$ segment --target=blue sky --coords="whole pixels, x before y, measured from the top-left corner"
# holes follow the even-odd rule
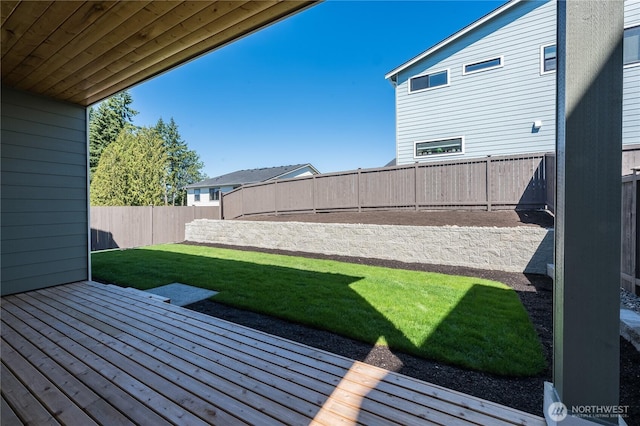
[[[210,178],[237,170],[311,162],[322,173],[383,166],[395,156],[395,122],[394,89],[383,75],[501,5],[504,1],[335,1],[329,0],[131,89],[133,108],[140,112],[133,122],[137,125],[154,125],[160,116],[166,121],[173,117],[183,138],[205,164],[204,171]]]

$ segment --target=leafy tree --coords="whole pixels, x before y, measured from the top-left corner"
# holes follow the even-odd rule
[[[162,205],[167,159],[163,140],[155,129],[144,127],[138,128],[131,126],[126,126],[114,142],[110,144],[104,149],[93,178],[90,189],[91,205],[130,206]]]
[[[186,192],[183,188],[187,185],[204,179],[205,177],[201,171],[204,165],[200,160],[198,154],[194,151],[189,149],[186,142],[180,136],[177,125],[172,117],[169,123],[165,123],[162,118],[159,119],[155,128],[162,138],[167,156],[166,183],[164,187],[164,201],[165,205],[181,205],[186,203]]]
[[[130,107],[133,101],[129,92],[125,90],[109,98],[103,102],[95,110],[92,106],[89,111],[89,146],[90,168],[92,179],[95,172],[104,149],[116,140],[118,136],[127,124],[131,124],[133,117],[139,113]]]

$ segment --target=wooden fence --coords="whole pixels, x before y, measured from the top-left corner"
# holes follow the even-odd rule
[[[199,206],[179,207],[166,206],[154,207],[150,206],[136,207],[104,207],[92,206],[90,210],[91,226],[91,251],[118,248],[128,248],[145,246],[149,245],[184,241],[185,224],[194,220],[203,218],[220,219],[220,209],[216,206],[203,207]]]
[[[621,287],[640,295],[640,227],[638,223],[640,210],[638,181],[640,177],[635,170],[640,171],[640,145],[625,145],[622,149],[622,178],[621,189],[622,193],[621,214]],[[547,205],[550,211],[555,211],[555,183],[556,179],[555,166],[555,154],[548,154],[546,163],[547,171]]]
[[[556,158],[555,153],[546,154],[545,162],[546,192],[546,204],[548,210],[555,213],[556,182]]]
[[[309,213],[335,211],[362,211],[378,209],[399,209],[428,210],[457,208],[490,210],[505,209],[530,209],[545,208],[546,203],[545,168],[545,153],[511,156],[489,157],[477,159],[426,163],[316,175],[309,177],[273,181],[243,186],[222,196],[222,218],[229,219],[251,215],[297,213]]]
[[[621,287],[631,292],[636,293],[636,289],[640,289],[640,249],[639,245],[640,239],[638,221],[639,214],[638,191],[638,175],[635,173],[631,175],[623,176],[622,181],[622,207],[621,240]]]

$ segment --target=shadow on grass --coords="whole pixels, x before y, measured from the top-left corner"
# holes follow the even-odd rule
[[[537,341],[535,334],[528,321],[521,321],[526,312],[511,312],[516,293],[510,290],[479,284],[472,285],[464,295],[444,313],[431,314],[428,299],[421,303],[423,312],[417,312],[410,335],[424,337],[419,341],[409,339],[407,331],[400,328],[353,288],[363,277],[211,257],[157,250],[140,249],[103,253],[93,256],[93,271],[99,279],[144,290],[173,282],[179,282],[219,291],[213,301],[329,331],[374,345],[382,340],[395,350],[459,366],[501,374],[527,375],[526,370],[536,370],[530,365],[521,369],[527,359],[536,358],[535,350],[540,348],[532,345],[528,348],[513,348],[513,342],[521,341],[524,335]],[[430,318],[435,317],[437,321],[427,324]]]

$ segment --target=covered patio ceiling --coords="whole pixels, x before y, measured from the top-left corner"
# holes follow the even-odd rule
[[[18,1],[2,0],[1,5],[2,56],[1,79],[3,85],[56,99],[87,106],[222,46],[313,5],[318,0],[264,1]]]

